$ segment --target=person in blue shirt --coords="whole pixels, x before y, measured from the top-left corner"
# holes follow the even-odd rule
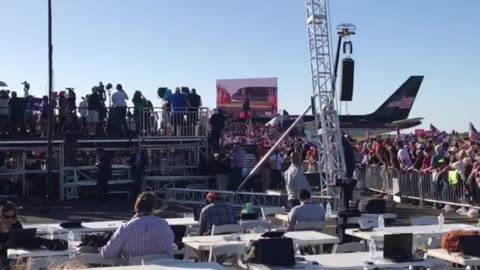
[[[169,97],[169,102],[171,103],[172,111],[177,112],[185,112],[187,107],[190,107],[188,100],[186,95],[180,92],[180,88],[178,86],[175,90],[175,93]]]
[[[171,122],[174,128],[174,132],[176,135],[180,135],[182,131],[183,127],[185,123],[185,113],[190,105],[185,94],[181,93],[179,87],[177,87],[174,94],[169,98],[169,103],[171,104],[172,112]]]

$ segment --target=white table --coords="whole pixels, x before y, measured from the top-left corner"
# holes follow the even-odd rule
[[[461,265],[466,266],[480,266],[480,258],[478,257],[464,256],[463,254],[454,252],[450,253],[443,249],[433,249],[427,251],[427,255],[431,257],[433,257],[447,261],[452,263]]]
[[[334,254],[326,254],[303,256],[304,259],[309,262],[314,262],[318,263],[317,267],[321,269],[337,269],[335,270],[343,269],[363,269],[364,265],[370,268],[383,268],[395,266],[399,268],[413,266],[421,266],[430,267],[445,266],[445,262],[439,259],[431,258],[421,261],[398,263],[383,259],[383,252],[377,252],[377,258],[370,259],[369,252],[355,252],[357,253]],[[366,262],[371,262],[374,263],[370,265]]]
[[[80,234],[96,232],[114,231],[123,224],[128,221],[114,220],[116,221],[109,221],[87,222],[82,222],[82,228],[78,228],[66,229],[61,227],[59,223],[53,224],[27,224],[23,226],[25,229],[30,228],[37,228],[37,235],[43,235],[48,233],[48,229],[51,228],[54,234],[66,234],[70,231],[72,231],[76,234]],[[169,225],[175,225],[194,226],[198,225],[198,221],[195,221],[193,217],[186,217],[182,218],[171,218],[165,219]]]
[[[76,228],[66,229],[61,227],[59,223],[51,224],[27,224],[23,226],[25,229],[32,228],[37,228],[37,234],[42,235],[47,234],[50,228],[54,234],[65,234],[71,231],[77,234],[96,232],[110,231],[114,231],[124,223],[124,221],[101,221],[97,222],[82,222],[82,228]]]
[[[52,251],[45,249],[35,249],[31,250],[21,249],[8,249],[7,253],[7,257],[10,259],[27,258],[32,258],[53,257],[68,257],[71,255],[78,254],[78,249],[67,250],[59,251]]]
[[[414,235],[420,235],[424,237],[429,237],[438,238],[442,236],[448,232],[457,230],[462,231],[475,231],[480,229],[472,225],[460,224],[443,224],[441,231],[439,225],[412,226],[386,227],[381,231],[376,228],[374,230],[366,232],[359,231],[358,229],[348,229],[344,232],[348,235],[363,239],[369,240],[373,239],[379,242],[383,242],[384,235],[397,234],[406,233],[410,233]]]
[[[126,266],[108,267],[94,268],[100,270],[136,270],[140,269],[145,270],[183,270],[187,269],[212,270],[224,270],[228,269],[218,263],[212,262],[194,263],[190,262],[186,262],[175,260],[159,260],[149,263],[148,265],[144,265],[140,267],[138,266]]]
[[[192,250],[201,251],[209,251],[211,246],[215,246],[216,247],[224,245],[231,245],[237,243],[238,245],[247,246],[251,240],[256,240],[260,238],[262,234],[255,234],[241,234],[239,241],[232,239],[231,235],[200,236],[190,237],[184,237],[182,241],[183,241],[185,248],[185,258],[189,258]],[[285,233],[285,237],[293,238],[292,239],[295,245],[302,246],[314,245],[333,244],[338,243],[338,239],[337,237],[314,231],[296,231],[294,232],[289,232]]]
[[[383,214],[362,214],[361,217],[372,217],[378,219],[379,215],[383,215],[384,219],[387,220],[393,220],[397,218],[397,214],[393,213],[385,213]],[[288,214],[277,214],[276,213],[275,218],[285,223],[288,222]],[[332,215],[324,217],[328,220],[336,220],[338,216],[336,212],[332,212]],[[358,223],[359,217],[352,217],[348,218],[348,223],[351,224]]]
[[[168,223],[170,225],[175,225],[192,226],[198,226],[198,221],[195,221],[193,217],[184,217],[182,218],[169,218],[165,219]]]

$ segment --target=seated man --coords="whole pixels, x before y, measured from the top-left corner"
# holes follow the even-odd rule
[[[300,190],[298,194],[298,198],[301,204],[292,208],[289,214],[288,223],[288,231],[294,231],[296,223],[300,221],[311,222],[321,222],[325,221],[325,212],[324,207],[311,200],[311,196],[309,191],[305,190]]]
[[[135,205],[135,211],[136,215],[128,222],[119,227],[113,235],[110,240],[101,250],[101,255],[106,258],[116,258],[120,256],[125,258],[148,255],[171,255],[173,251],[174,234],[168,223],[163,219],[153,215],[157,197],[153,192],[145,192],[138,195]]]
[[[214,192],[209,192],[206,198],[208,205],[203,208],[200,214],[199,223],[199,234],[202,235],[210,234],[213,225],[218,226],[218,225],[235,224],[237,223],[237,217],[235,213],[234,208],[230,205],[225,203],[223,199],[218,193]]]

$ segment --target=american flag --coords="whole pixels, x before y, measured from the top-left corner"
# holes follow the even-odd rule
[[[448,136],[448,134],[444,131],[440,133],[433,139],[437,142],[440,143],[444,142],[444,141]]]
[[[402,97],[400,100],[396,101],[390,102],[387,107],[390,108],[407,109],[411,108],[415,99],[415,97]]]
[[[434,124],[430,124],[430,129],[434,134],[434,136],[436,136],[441,133],[439,129],[434,126],[432,125]]]
[[[480,134],[473,125],[471,122],[469,125],[469,140],[472,141],[480,141]]]

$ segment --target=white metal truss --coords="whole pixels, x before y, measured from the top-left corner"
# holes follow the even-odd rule
[[[236,207],[243,207],[247,203],[251,203],[253,207],[257,208],[268,207],[282,207],[286,205],[288,200],[288,196],[285,192],[277,193],[271,193],[249,192],[243,191],[241,192],[216,190],[216,192],[221,195],[226,202]],[[163,191],[166,201],[184,204],[204,205],[206,196],[210,189],[181,188],[168,188]],[[327,200],[331,200],[331,197],[313,193],[312,196],[317,202],[322,203],[326,202]]]
[[[266,207],[281,207],[287,204],[287,194],[281,195],[252,192],[245,192],[223,191],[215,191],[220,194],[226,202],[236,207],[243,207],[247,203],[251,203],[253,207],[257,208]],[[172,202],[186,204],[204,204],[206,196],[210,190],[206,189],[172,188],[166,190],[166,200]]]
[[[313,91],[314,101],[316,110],[315,115],[315,122],[317,130],[321,129],[322,133],[319,140],[319,165],[321,185],[328,194],[329,192],[328,184],[337,179],[343,179],[345,175],[345,164],[339,120],[336,107],[337,103],[335,99],[335,88],[332,73],[332,63],[331,46],[329,38],[329,19],[328,0],[306,0],[307,23]]]

